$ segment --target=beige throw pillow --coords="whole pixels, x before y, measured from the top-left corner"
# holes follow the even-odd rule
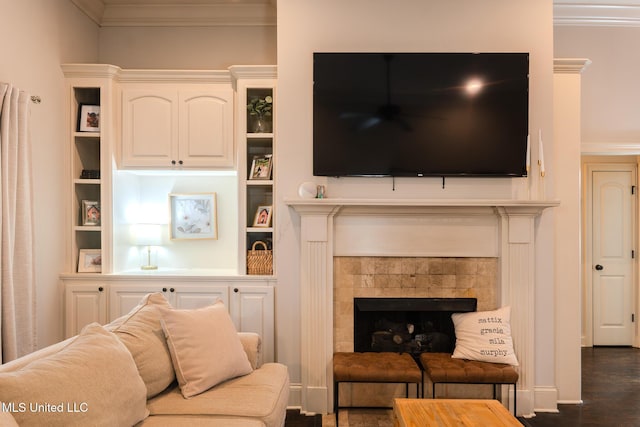
[[[212,305],[204,308],[192,310],[176,310],[164,308],[160,308],[163,327],[182,394],[186,398],[196,395],[226,380],[250,373],[252,369],[232,321],[224,304],[219,300]]]
[[[58,352],[33,362],[17,370],[0,374],[0,400],[5,408],[12,408],[12,414],[19,425],[47,426],[51,427],[118,426],[131,426],[144,419],[148,414],[146,407],[146,389],[130,353],[118,339],[95,322],[86,326],[72,342]]]
[[[514,352],[510,324],[510,307],[506,306],[497,310],[480,312],[458,313],[452,314],[452,319],[455,327],[456,343],[452,358],[472,360],[513,365],[518,367],[518,362]]]
[[[151,398],[166,389],[175,379],[175,375],[170,354],[161,324],[161,317],[157,307],[172,307],[161,292],[145,295],[139,304],[126,315],[109,324],[106,328],[114,333],[121,340],[131,353],[141,376],[147,388],[147,398]]]

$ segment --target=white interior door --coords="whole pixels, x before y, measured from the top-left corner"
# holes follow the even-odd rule
[[[633,311],[633,232],[633,203],[632,186],[634,182],[634,170],[592,170],[592,271],[593,294],[593,345],[632,345],[633,339],[632,317]]]

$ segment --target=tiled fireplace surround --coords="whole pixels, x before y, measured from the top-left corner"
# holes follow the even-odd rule
[[[301,399],[303,412],[327,413],[332,411],[332,355],[334,351],[351,351],[353,347],[353,298],[361,296],[418,297],[478,297],[478,311],[508,305],[512,307],[511,323],[515,349],[519,360],[518,411],[520,415],[533,415],[534,395],[534,349],[535,219],[543,210],[557,203],[544,201],[490,200],[377,200],[349,199],[297,200],[284,200],[300,214],[301,286],[301,352],[302,372]]]

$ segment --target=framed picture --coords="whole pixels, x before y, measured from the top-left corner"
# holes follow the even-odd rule
[[[170,237],[172,240],[185,239],[217,239],[217,212],[216,193],[195,193],[191,194],[169,194],[170,208]]]
[[[80,249],[79,253],[78,264],[78,272],[101,272],[101,266],[102,262],[101,257],[101,249]]]
[[[253,160],[249,176],[249,180],[267,180],[271,179],[272,163],[272,154],[261,156],[255,156]]]
[[[100,209],[100,205],[98,201],[82,200],[82,225],[91,226],[96,226],[100,225],[101,214]]]
[[[254,219],[253,223],[253,227],[270,227],[271,223],[272,211],[272,205],[264,205],[262,206],[258,206]]]
[[[82,104],[84,105],[80,105],[78,116],[78,131],[83,132],[100,132],[100,106],[96,105],[86,105]]]

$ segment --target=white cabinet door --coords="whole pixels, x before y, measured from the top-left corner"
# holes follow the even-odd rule
[[[270,286],[235,286],[231,293],[230,312],[235,325],[238,331],[247,332],[253,332],[259,334],[262,338],[263,362],[273,362],[275,357],[274,344],[275,337],[274,332],[274,288]]]
[[[179,159],[185,167],[232,167],[234,163],[233,134],[233,92],[230,86],[224,85],[219,85],[179,91]]]
[[[172,161],[178,161],[178,91],[174,88],[163,88],[156,86],[149,86],[141,88],[129,88],[123,89],[122,96],[122,167],[172,167]]]
[[[109,320],[112,321],[123,315],[129,313],[142,299],[146,294],[158,292],[163,292],[167,300],[171,303],[173,291],[171,292],[172,287],[159,284],[150,285],[148,284],[115,284],[110,287],[109,294]]]
[[[122,133],[121,166],[125,168],[141,167],[146,168],[228,168],[234,166],[233,113],[233,90],[229,84],[194,85],[146,84],[132,84],[124,87],[122,91]]]
[[[91,323],[96,322],[104,325],[107,321],[107,294],[105,286],[101,284],[67,284],[65,287],[65,337],[68,338],[78,334],[83,327]]]
[[[194,309],[204,307],[212,304],[218,299],[222,300],[225,306],[228,307],[229,295],[229,286],[194,285],[175,286],[173,306],[178,309]]]

